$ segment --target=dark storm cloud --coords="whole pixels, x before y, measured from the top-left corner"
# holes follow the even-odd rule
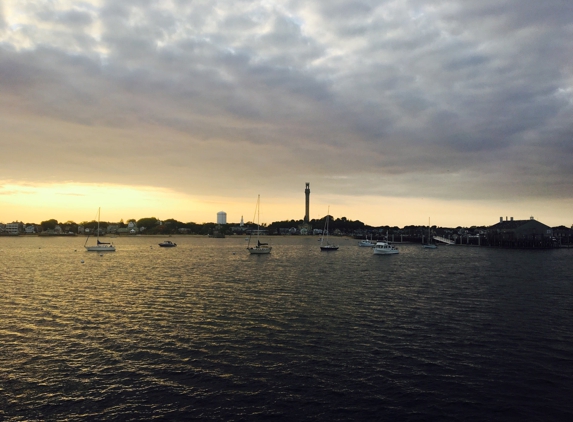
[[[134,130],[141,125],[153,125],[180,132],[186,141],[160,142],[143,145],[137,139],[125,140],[122,147],[142,156],[153,150],[159,163],[169,167],[173,154],[189,156],[194,165],[203,165],[194,153],[207,143],[227,152],[213,156],[224,177],[232,178],[245,171],[246,164],[232,159],[250,148],[260,148],[276,163],[278,175],[301,174],[326,178],[337,192],[419,196],[430,189],[440,198],[529,196],[558,196],[572,184],[570,164],[573,102],[573,26],[573,5],[563,1],[505,0],[475,2],[455,1],[291,1],[279,5],[253,2],[162,2],[150,1],[107,1],[100,7],[85,4],[68,10],[26,3],[31,19],[14,30],[5,30],[0,49],[0,90],[13,96],[23,109],[66,122]],[[340,170],[348,179],[327,178]],[[77,155],[86,154],[86,146],[77,144]],[[360,183],[378,177],[386,183]]]

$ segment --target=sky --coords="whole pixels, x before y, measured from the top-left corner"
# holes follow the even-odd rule
[[[321,218],[327,213],[376,226],[426,225],[451,226],[493,225],[502,217],[533,218],[551,226],[573,225],[573,2],[562,0],[363,0],[287,0],[283,1],[201,0],[0,0],[0,222],[82,221],[93,220],[100,206],[102,221],[149,217],[199,223],[216,221],[216,212],[225,211],[229,222],[252,221],[258,194],[261,198],[261,223],[304,218],[304,183],[310,183],[310,218]]]

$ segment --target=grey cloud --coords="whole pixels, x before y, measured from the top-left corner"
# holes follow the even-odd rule
[[[69,26],[82,27],[90,25],[93,23],[94,19],[90,12],[74,9],[62,11],[57,11],[46,9],[38,12],[36,16],[43,21],[47,21]]]
[[[342,18],[346,20],[365,19],[372,13],[372,11],[378,7],[382,7],[386,1],[354,1],[332,0],[334,1],[322,2],[317,2],[315,6],[320,11],[320,15],[328,19],[338,19]]]
[[[480,22],[489,21],[490,26],[486,25],[484,27],[505,33],[510,30],[514,30],[531,26],[539,27],[543,29],[556,25],[566,25],[570,23],[570,17],[573,12],[573,4],[559,0],[549,0],[542,2],[531,0],[486,0],[478,3],[455,2],[456,7],[445,17],[463,22],[476,24]]]
[[[5,29],[6,25],[6,21],[4,17],[4,10],[3,3],[0,3],[0,33]]]
[[[419,195],[430,192],[440,198],[497,197],[526,194],[559,196],[570,184],[571,97],[567,90],[572,88],[570,35],[571,6],[551,0],[545,4],[531,1],[411,2],[289,2],[281,9],[248,2],[174,2],[176,11],[154,1],[107,2],[100,10],[36,13],[55,22],[70,21],[68,32],[51,33],[44,39],[34,27],[27,28],[20,34],[35,42],[37,47],[22,51],[5,43],[0,49],[0,90],[18,98],[24,107],[35,114],[94,127],[103,126],[135,130],[141,125],[154,125],[178,132],[182,138],[172,142],[157,139],[123,140],[122,146],[133,151],[132,160],[123,161],[123,179],[137,180],[140,176],[137,160],[157,159],[161,166],[184,167],[187,159],[199,166],[208,159],[218,164],[226,178],[236,179],[250,173],[247,149],[262,151],[273,161],[278,175],[307,174],[325,178],[337,168],[349,178],[324,182],[337,192]],[[101,40],[92,38],[81,27],[96,24],[103,29]],[[304,10],[319,14],[319,28],[304,20]],[[91,152],[81,142],[69,149],[79,155]],[[80,52],[66,50],[64,39],[73,40]],[[220,146],[225,153],[211,155],[206,145]],[[385,184],[359,182],[371,177],[385,179]],[[184,183],[165,178],[184,189]],[[287,184],[271,177],[277,185]]]

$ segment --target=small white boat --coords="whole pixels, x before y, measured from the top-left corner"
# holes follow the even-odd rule
[[[176,247],[177,245],[177,244],[172,242],[168,240],[167,240],[160,243],[159,244],[160,247]]]
[[[325,244],[327,245],[323,245],[319,248],[321,248],[321,251],[334,251],[339,249],[339,246],[337,245],[329,244]]]
[[[98,239],[96,245],[89,246],[85,246],[85,247],[87,251],[106,252],[112,252],[116,251],[115,246],[109,243],[101,242]]]
[[[399,252],[398,248],[395,247],[391,245],[386,242],[377,242],[374,248],[373,249],[373,254],[379,255],[398,254]]]
[[[335,251],[339,249],[339,247],[340,246],[329,243],[328,239],[329,235],[329,206],[328,209],[327,215],[325,221],[325,226],[323,232],[323,236],[321,240],[321,243],[320,247],[321,251]],[[325,240],[324,233],[326,233],[326,238]],[[325,242],[323,241],[326,240]]]
[[[248,238],[249,242],[247,248],[250,254],[270,254],[272,247],[267,244],[269,243],[261,243],[259,239],[260,233],[260,195],[258,195],[257,203],[255,213],[257,217],[257,243],[254,247],[250,247],[250,241],[251,237]]]
[[[86,246],[86,251],[95,252],[115,252],[115,246],[114,246],[110,243],[101,242],[98,240],[96,245],[90,246]]]
[[[369,239],[365,238],[365,239],[360,241],[358,244],[359,247],[374,247],[375,245],[375,244],[372,239],[372,237]]]
[[[272,247],[267,244],[269,243],[262,243],[259,241],[257,241],[257,245],[253,246],[254,247],[247,248],[250,254],[270,254]]]
[[[437,249],[437,245],[431,242],[431,232],[430,217],[429,219],[428,232],[428,236],[427,243],[422,245],[423,248],[426,249]]]
[[[114,245],[112,243],[102,242],[99,241],[99,237],[100,229],[99,231],[100,221],[100,208],[98,208],[98,217],[97,234],[97,238],[96,245],[86,246],[90,236],[88,235],[84,244],[86,251],[107,252],[112,252],[116,250]]]

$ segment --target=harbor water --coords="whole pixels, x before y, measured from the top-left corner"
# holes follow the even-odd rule
[[[334,239],[341,245],[337,252],[321,252],[316,237],[269,238],[273,249],[271,255],[248,255],[244,238],[213,239],[181,236],[169,238],[179,246],[161,249],[157,244],[167,238],[138,236],[113,238],[118,252],[102,253],[84,252],[82,237],[15,237],[0,237],[0,420],[123,420],[288,421],[544,421],[573,420],[573,250],[506,250],[448,245],[427,251],[419,245],[399,245],[399,255],[379,256],[350,239]]]

